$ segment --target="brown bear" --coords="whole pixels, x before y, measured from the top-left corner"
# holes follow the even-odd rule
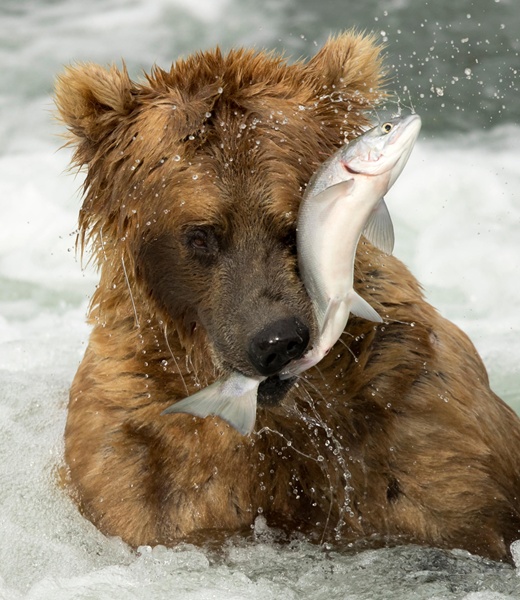
[[[281,381],[276,372],[311,346],[317,335],[315,316],[298,272],[294,234],[300,199],[313,172],[343,141],[359,134],[368,124],[367,112],[381,100],[384,74],[379,48],[373,38],[349,32],[329,40],[311,60],[291,63],[273,53],[244,50],[202,52],[175,63],[168,72],[155,67],[141,84],[131,81],[126,70],[83,63],[70,68],[58,79],[56,96],[60,117],[70,130],[76,165],[86,167],[85,196],[79,219],[79,245],[89,245],[101,274],[90,308],[91,339],[71,388],[65,436],[66,471],[72,492],[83,513],[104,533],[119,536],[133,546],[207,540],[249,530],[260,512],[272,526],[321,542],[415,543],[468,550],[497,560],[511,560],[509,544],[520,536],[520,425],[517,416],[490,389],[485,368],[469,338],[427,303],[416,280],[397,258],[383,254],[363,238],[356,253],[355,288],[384,318],[382,325],[351,316],[341,340],[321,363],[298,378]],[[266,377],[259,389],[256,429],[245,437],[218,417],[199,418],[188,414],[162,415],[163,409],[233,371]]]

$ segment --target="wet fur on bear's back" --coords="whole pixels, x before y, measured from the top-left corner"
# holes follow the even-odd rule
[[[176,62],[168,73],[156,67],[142,84],[131,81],[126,70],[87,64],[70,67],[58,80],[56,96],[60,117],[70,130],[75,164],[86,168],[85,195],[79,218],[81,245],[88,245],[101,272],[90,310],[91,339],[71,388],[65,439],[65,457],[70,487],[83,513],[108,535],[118,535],[131,544],[171,544],[180,539],[205,539],[249,528],[260,511],[270,524],[307,533],[310,539],[352,541],[375,538],[390,543],[408,541],[445,547],[460,547],[497,559],[510,560],[509,543],[520,536],[519,494],[520,432],[518,417],[490,390],[486,371],[469,338],[426,303],[416,280],[398,259],[383,255],[363,239],[357,252],[355,289],[385,317],[382,325],[351,317],[343,337],[324,360],[295,383],[269,377],[260,389],[255,432],[246,438],[216,417],[201,419],[188,415],[160,415],[165,408],[233,370],[255,375],[249,349],[253,338],[278,320],[297,318],[308,329],[312,343],[317,333],[311,305],[298,274],[295,244],[296,217],[304,186],[321,162],[345,140],[359,134],[367,123],[366,111],[379,100],[382,74],[378,48],[370,38],[348,33],[328,41],[312,60],[290,64],[277,55],[244,50],[203,52]]]

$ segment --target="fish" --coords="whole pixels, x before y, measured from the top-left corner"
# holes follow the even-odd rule
[[[297,226],[297,251],[299,268],[304,285],[313,305],[319,329],[318,341],[303,357],[292,362],[278,373],[282,380],[296,376],[319,362],[329,351],[343,333],[351,312],[356,315],[376,322],[382,322],[380,315],[353,289],[354,263],[357,245],[362,234],[372,243],[386,253],[391,254],[394,243],[394,231],[384,197],[402,171],[410,155],[421,128],[421,118],[416,114],[390,120],[369,130],[343,146],[321,165],[309,182],[300,205]],[[203,418],[212,415],[222,418],[243,435],[249,435],[255,426],[258,387],[267,377],[251,377],[234,370],[227,377],[168,407],[162,414],[188,413]]]
[[[321,166],[310,181],[299,210],[297,234],[298,263],[302,279],[313,305],[318,324],[318,342],[300,359],[291,362],[279,375],[283,379],[297,375],[320,362],[342,335],[350,313],[374,322],[382,322],[382,317],[353,289],[355,251],[362,233],[373,244],[387,254],[392,254],[394,243],[394,231],[384,196],[395,182],[406,164],[421,129],[421,118],[414,114],[390,120],[369,130],[341,148]]]

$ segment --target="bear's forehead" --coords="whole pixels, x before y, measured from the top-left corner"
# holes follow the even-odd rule
[[[176,105],[173,99],[165,95],[159,100],[141,106],[137,118],[132,121],[130,127],[139,138],[165,150],[179,145],[184,152],[204,147],[219,155],[240,153],[243,160],[256,153],[263,140],[268,142],[271,149],[276,146],[281,154],[290,149],[297,153],[305,152],[304,142],[311,136],[321,137],[322,124],[295,102],[288,99],[273,106],[272,102],[260,98],[246,107],[238,107],[232,101],[216,103],[211,109],[199,114],[187,113]],[[330,136],[329,129],[324,135]]]
[[[224,104],[205,114],[191,131],[181,138],[178,129],[179,118],[177,112],[164,101],[143,111],[127,130],[125,149],[130,164],[144,167],[141,171],[153,185],[148,186],[149,191],[164,197],[165,190],[169,197],[177,199],[189,219],[190,207],[199,206],[209,214],[216,210],[224,212],[232,205],[235,214],[240,207],[247,211],[274,211],[278,217],[296,210],[306,183],[320,161],[320,125],[303,118],[289,102],[275,110],[247,110]]]

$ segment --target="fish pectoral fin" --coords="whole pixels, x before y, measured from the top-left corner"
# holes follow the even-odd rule
[[[379,322],[383,321],[381,317],[373,307],[356,292],[352,289],[351,296],[351,307],[350,311],[355,315],[362,318],[366,319],[370,321]]]
[[[237,373],[232,375],[227,380],[219,380],[200,391],[172,405],[162,412],[162,414],[187,413],[203,418],[212,415],[222,418],[243,435],[247,435],[252,432],[256,418],[257,392],[260,381]]]
[[[356,181],[352,178],[352,179],[345,180],[338,183],[330,186],[315,196],[312,200],[313,203],[318,202],[334,202],[338,199],[342,197],[351,193],[353,187]]]
[[[364,228],[363,235],[375,246],[387,254],[391,254],[393,250],[395,238],[393,225],[386,203],[382,197],[372,212]]]

